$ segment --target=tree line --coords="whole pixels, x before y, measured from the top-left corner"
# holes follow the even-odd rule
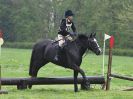
[[[88,34],[94,32],[96,32],[98,38],[100,42],[103,42],[103,34],[106,33],[110,34],[115,36],[115,43],[116,47],[121,48],[133,48],[133,43],[132,41],[133,37],[132,32],[133,34],[133,12],[132,14],[133,8],[133,0],[0,0],[0,28],[4,33],[4,37],[5,41],[10,42],[34,42],[38,40],[38,39],[49,38],[54,39],[57,35],[61,19],[64,18],[64,12],[69,9],[70,9],[75,13],[74,20],[78,33],[83,33]]]

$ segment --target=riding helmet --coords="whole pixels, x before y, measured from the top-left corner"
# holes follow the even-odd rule
[[[67,10],[66,12],[65,10],[65,17],[72,16],[74,15],[72,11],[71,10]]]

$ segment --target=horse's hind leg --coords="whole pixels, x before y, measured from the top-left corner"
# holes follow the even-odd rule
[[[42,62],[36,61],[34,61],[32,65],[33,66],[30,66],[29,74],[31,77],[31,79],[37,77],[38,72],[40,68],[48,63],[48,61],[42,61],[44,62],[40,61]],[[31,89],[32,87],[32,85],[28,85],[28,88]]]

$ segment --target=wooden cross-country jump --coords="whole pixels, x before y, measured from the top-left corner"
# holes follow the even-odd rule
[[[17,87],[17,89],[27,89],[27,86],[30,85],[58,85],[69,84],[73,84],[74,82],[74,81],[73,77],[60,77],[52,78],[54,77],[50,78],[40,77],[38,78],[1,78],[2,85],[16,85]],[[101,76],[87,76],[87,78],[90,82],[90,84],[104,84],[105,82],[105,78]],[[82,85],[83,78],[82,77],[78,77],[78,84],[81,84],[82,87]]]
[[[109,90],[110,88],[111,77],[112,77],[125,80],[132,81],[133,81],[133,77],[129,77],[120,75],[118,74],[114,74],[111,72],[112,60],[112,52],[113,44],[110,43],[114,43],[114,41],[112,42],[110,38],[110,42],[109,53],[108,64],[107,77],[106,86],[106,90]],[[129,88],[131,89],[127,89],[124,91],[132,91],[133,89],[133,88]]]

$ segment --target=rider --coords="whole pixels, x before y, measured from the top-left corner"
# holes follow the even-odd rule
[[[65,40],[65,38],[69,39],[71,41],[73,38],[70,36],[76,36],[77,32],[76,34],[76,28],[72,20],[74,15],[72,11],[71,10],[67,10],[66,12],[65,10],[65,19],[62,19],[59,30],[58,35],[59,44],[58,48],[58,52],[56,56],[55,55],[55,60],[58,60],[58,55],[59,57],[60,53],[62,50],[64,46]]]

